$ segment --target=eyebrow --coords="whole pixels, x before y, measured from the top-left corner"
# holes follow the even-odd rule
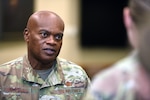
[[[45,31],[49,33],[53,33],[45,29],[41,29],[41,30],[38,31]],[[57,32],[62,34],[64,33],[62,32]]]

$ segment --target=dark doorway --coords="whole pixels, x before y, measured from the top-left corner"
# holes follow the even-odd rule
[[[126,47],[127,43],[126,31],[123,22],[123,13],[122,15],[123,7],[126,5],[127,1],[125,0],[105,0],[101,1],[95,0],[81,0],[81,21],[80,42],[82,47],[116,47]]]
[[[2,5],[1,13],[2,17],[1,19],[2,25],[1,27],[2,35],[1,37],[4,39],[16,39],[23,38],[22,33],[25,27],[26,27],[26,23],[29,17],[33,12],[33,8],[34,2],[33,0],[2,0],[0,1]]]

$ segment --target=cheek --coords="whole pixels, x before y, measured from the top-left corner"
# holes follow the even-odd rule
[[[59,43],[59,47],[61,50],[62,44],[62,42]]]
[[[39,44],[41,44],[39,40],[40,39],[34,38],[36,37],[31,37],[29,40],[29,44],[30,48],[36,50],[37,49],[38,51],[38,47],[39,49],[41,45]]]
[[[149,55],[150,57],[150,36],[147,32],[147,34],[143,36],[141,36],[139,41],[140,43],[140,47],[139,48],[142,53],[143,55],[144,53],[146,57],[146,54],[148,56]]]
[[[57,53],[59,53],[61,49],[62,45],[62,41],[61,43],[58,43],[57,46]]]

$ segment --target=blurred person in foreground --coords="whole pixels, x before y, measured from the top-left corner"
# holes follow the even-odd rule
[[[123,9],[124,21],[125,26],[127,31],[128,39],[130,43],[133,50],[131,52],[128,56],[117,62],[110,67],[96,74],[92,80],[91,85],[84,99],[85,100],[150,100],[150,0],[129,0],[128,5],[128,6]]]
[[[64,23],[62,19],[55,13],[50,11],[37,11],[30,16],[25,29],[23,33],[24,33],[24,38],[27,44],[27,55],[24,56],[11,61],[0,65],[0,89],[1,93],[0,96],[0,100],[81,100],[81,99],[86,92],[86,90],[90,82],[89,78],[86,73],[82,68],[82,67],[70,61],[58,57],[62,44],[64,28]]]

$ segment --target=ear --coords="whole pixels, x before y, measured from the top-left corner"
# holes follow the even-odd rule
[[[130,9],[127,7],[126,6],[123,10],[124,23],[127,30],[130,28],[131,28],[131,23],[133,22],[131,22]]]
[[[27,43],[29,40],[29,32],[28,28],[25,28],[23,33],[24,37],[24,39]]]
[[[123,11],[124,23],[127,33],[128,39],[132,47],[135,48],[137,47],[137,41],[138,43],[137,38],[137,31],[134,23],[131,17],[130,13],[130,9],[127,7],[123,9]]]

